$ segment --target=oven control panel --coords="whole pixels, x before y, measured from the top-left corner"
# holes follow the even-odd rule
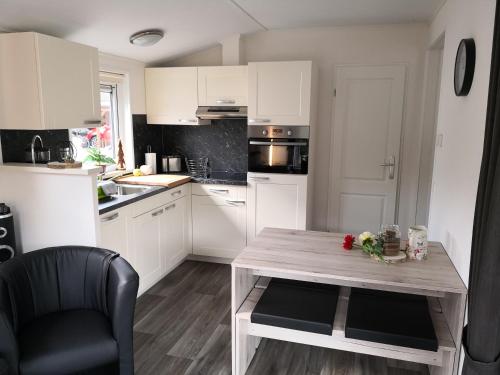
[[[295,126],[291,127],[281,126],[259,126],[253,125],[248,127],[248,138],[286,138],[309,139],[309,126]]]

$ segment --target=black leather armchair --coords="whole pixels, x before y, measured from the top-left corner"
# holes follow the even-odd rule
[[[133,350],[133,320],[139,277],[133,268],[117,254],[108,250],[86,247],[59,247],[40,250],[25,254],[0,265],[0,356],[8,366],[8,374],[16,375],[41,374],[47,375],[68,374],[119,374],[126,375],[134,373]]]

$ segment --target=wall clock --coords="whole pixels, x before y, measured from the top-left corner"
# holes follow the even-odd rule
[[[462,39],[457,50],[454,75],[454,84],[455,94],[458,96],[465,96],[469,93],[473,80],[475,67],[476,51],[474,39]]]

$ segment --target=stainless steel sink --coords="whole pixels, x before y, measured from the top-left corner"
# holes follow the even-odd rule
[[[150,186],[126,185],[124,184],[117,184],[117,192],[116,196],[123,196],[135,194],[142,194],[147,192],[151,190],[153,188]]]

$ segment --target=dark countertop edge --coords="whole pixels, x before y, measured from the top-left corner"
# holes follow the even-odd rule
[[[111,201],[104,203],[98,205],[99,209],[98,210],[99,216],[107,213],[150,197],[171,189],[166,187],[160,186],[153,186],[153,189],[145,193],[131,196],[127,196],[115,199]],[[247,180],[237,180],[217,179],[207,178],[207,179],[196,181],[197,180],[192,180],[188,182],[204,184],[219,184],[224,185],[243,186],[247,186]]]
[[[238,186],[247,186],[247,181],[245,180],[232,180],[218,179],[206,178],[208,179],[198,180],[193,180],[191,181],[192,183],[209,184],[233,185]]]
[[[99,209],[98,210],[99,216],[104,214],[115,210],[131,204],[158,194],[166,191],[172,189],[167,187],[159,186],[152,186],[151,190],[145,193],[140,194],[131,196],[126,196],[121,198],[117,198],[111,201],[104,203],[98,205]]]

